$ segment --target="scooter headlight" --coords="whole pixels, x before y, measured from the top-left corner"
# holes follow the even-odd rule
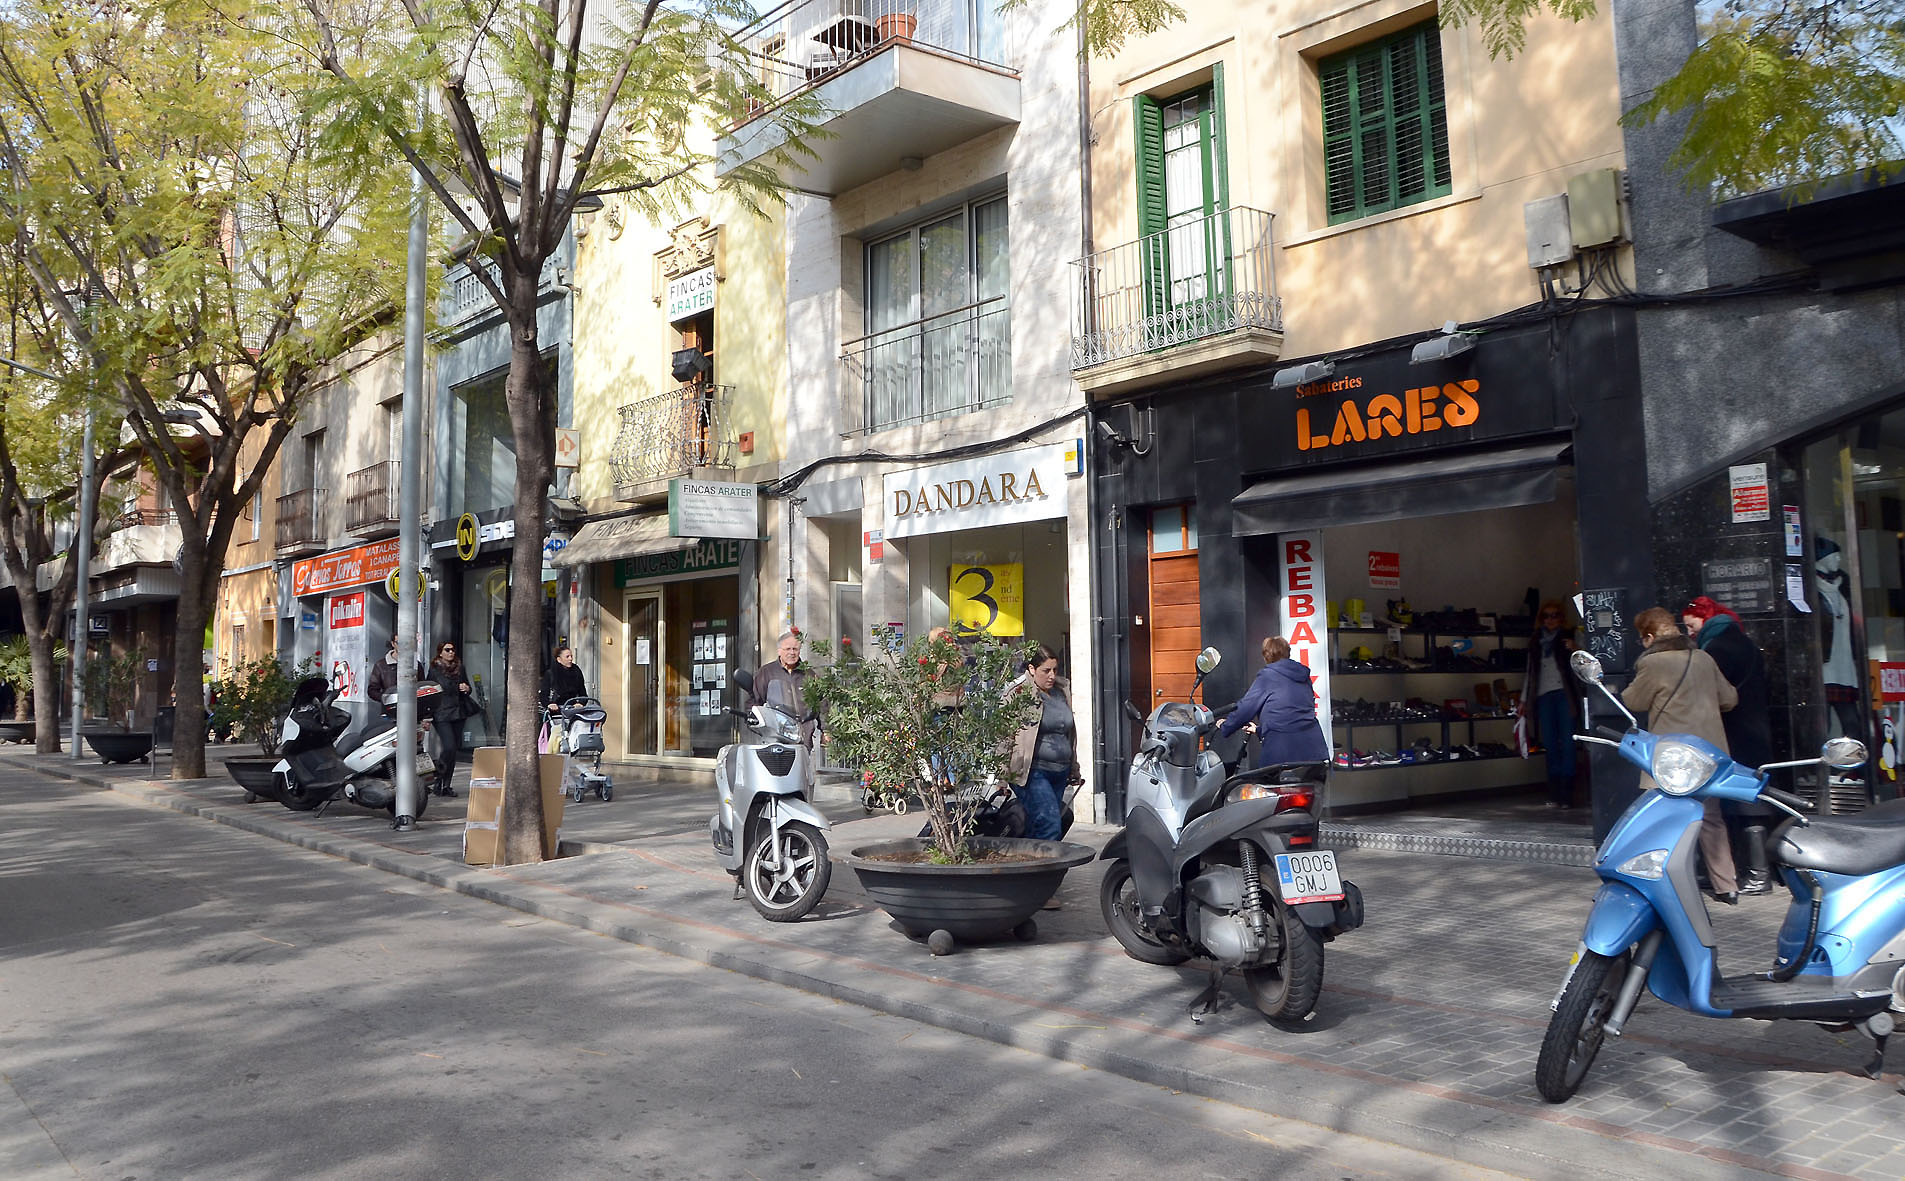
[[[1668,853],[1666,849],[1654,849],[1631,858],[1617,867],[1617,872],[1623,875],[1649,880],[1658,880],[1664,876]]]
[[[1650,769],[1651,775],[1661,790],[1671,795],[1682,796],[1690,794],[1706,783],[1717,769],[1717,761],[1709,755],[1687,744],[1670,740],[1662,740],[1656,745]]]

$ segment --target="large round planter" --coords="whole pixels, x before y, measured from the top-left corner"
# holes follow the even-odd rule
[[[970,842],[974,848],[1040,854],[1037,860],[959,865],[869,860],[891,854],[927,851],[932,843],[924,838],[900,839],[854,848],[846,856],[868,898],[911,935],[924,937],[943,930],[957,940],[981,940],[1003,936],[1034,915],[1057,890],[1066,871],[1097,857],[1092,847],[1060,841],[974,837]]]
[[[104,763],[126,763],[146,758],[152,747],[152,735],[148,732],[129,732],[114,730],[84,731],[82,736]]]
[[[9,720],[0,720],[0,742],[22,743],[35,741],[36,736],[36,723],[31,720]]]
[[[252,758],[231,758],[224,760],[227,771],[238,785],[246,790],[249,796],[258,796],[276,800],[280,798],[280,786],[277,775],[273,770],[279,760],[275,758],[256,757]]]

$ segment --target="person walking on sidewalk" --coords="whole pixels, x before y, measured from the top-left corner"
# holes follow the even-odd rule
[[[1709,597],[1699,595],[1682,610],[1682,622],[1700,650],[1707,653],[1737,693],[1738,703],[1722,717],[1730,757],[1743,765],[1756,768],[1773,760],[1770,735],[1770,711],[1766,673],[1761,651],[1745,633],[1735,612]],[[1772,882],[1766,851],[1766,838],[1773,812],[1772,806],[1756,801],[1749,803],[1728,802],[1723,809],[1738,831],[1747,869],[1740,882],[1741,893],[1760,896],[1771,892]]]
[[[1668,609],[1652,606],[1635,617],[1634,624],[1645,650],[1636,663],[1633,680],[1620,695],[1629,710],[1647,715],[1647,729],[1656,734],[1687,734],[1704,740],[1725,751],[1729,748],[1721,714],[1735,707],[1739,695],[1712,659],[1681,633]],[[1738,884],[1727,830],[1717,801],[1706,799],[1699,841],[1715,899],[1730,905],[1737,902]],[[1642,775],[1643,791],[1656,787],[1650,775]]]
[[[1534,724],[1545,758],[1549,808],[1572,808],[1576,790],[1577,754],[1573,740],[1574,722],[1572,703],[1580,693],[1568,659],[1578,646],[1561,601],[1550,599],[1540,604],[1535,627],[1527,647],[1527,668],[1519,713]]]
[[[542,699],[546,709],[552,713],[558,712],[564,703],[574,698],[588,696],[583,675],[575,665],[574,651],[570,646],[562,645],[556,648],[553,663],[542,690]]]
[[[1062,836],[1064,803],[1073,786],[1084,783],[1078,762],[1075,719],[1068,698],[1068,682],[1058,675],[1059,659],[1052,649],[1040,643],[1026,664],[1026,674],[1014,684],[1012,692],[1037,692],[1041,702],[1040,712],[1014,736],[1008,775],[1027,812],[1027,837],[1040,840],[1058,840]]]
[[[1258,766],[1329,762],[1329,752],[1317,715],[1317,700],[1308,666],[1292,658],[1290,644],[1284,637],[1272,635],[1262,640],[1261,651],[1265,664],[1240,702],[1220,727],[1219,734],[1227,737],[1240,730],[1260,737]]]
[[[373,665],[367,679],[367,697],[376,710],[381,711],[385,708],[385,698],[396,691],[398,680],[397,650],[398,640],[394,635],[388,640],[388,650],[385,656]],[[425,677],[422,664],[419,660],[416,664],[417,681],[421,682]]]
[[[800,720],[800,735],[802,744],[811,750],[817,721],[816,716],[805,704],[802,691],[808,672],[801,659],[802,640],[797,628],[782,632],[777,643],[777,658],[761,667],[754,677],[748,700],[749,706],[776,705]]]
[[[433,791],[438,796],[454,796],[452,782],[461,745],[462,720],[474,713],[468,676],[455,643],[443,642],[429,666],[428,675],[441,689],[433,717],[433,725],[437,736],[436,775]]]

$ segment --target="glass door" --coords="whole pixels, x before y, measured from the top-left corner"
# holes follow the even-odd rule
[[[627,660],[627,713],[624,732],[627,736],[627,753],[631,755],[654,755],[660,753],[658,728],[661,660],[661,597],[658,592],[629,596],[625,616],[628,620],[626,644]]]

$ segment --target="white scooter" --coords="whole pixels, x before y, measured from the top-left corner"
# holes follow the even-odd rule
[[[350,733],[351,715],[334,704],[339,692],[322,677],[312,677],[300,682],[281,726],[280,759],[272,769],[278,780],[278,798],[289,810],[308,811],[320,808],[341,795],[355,804],[396,814],[395,767],[399,733],[394,717],[397,694],[386,695],[382,713]],[[424,752],[423,739],[440,687],[426,680],[417,685],[419,724],[419,762]],[[420,772],[416,817],[422,818],[429,797]]]
[[[718,751],[715,775],[718,808],[709,825],[716,858],[737,881],[735,897],[745,895],[760,916],[775,922],[792,922],[809,914],[825,895],[832,875],[825,832],[832,826],[805,797],[811,780],[811,757],[800,737],[800,720],[777,704],[730,711],[743,719],[749,740],[730,744]],[[752,678],[744,669],[736,672],[733,679],[742,692],[752,692]]]

